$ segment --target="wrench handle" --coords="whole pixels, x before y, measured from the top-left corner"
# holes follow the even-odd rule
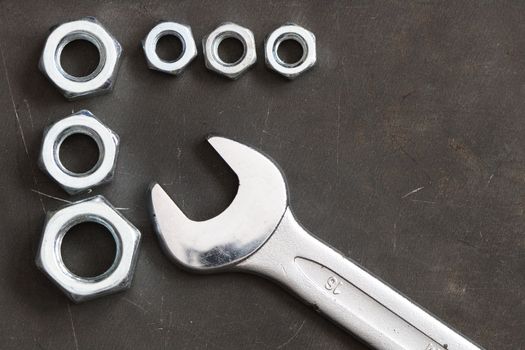
[[[275,232],[261,248],[247,259],[237,265],[240,269],[265,276],[285,286],[319,311],[375,349],[384,350],[478,350],[482,349],[435,317],[364,269],[306,231],[296,220],[288,207]]]

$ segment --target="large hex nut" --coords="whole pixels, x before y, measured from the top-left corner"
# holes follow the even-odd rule
[[[88,17],[76,21],[65,23],[56,27],[50,34],[47,39],[39,64],[40,69],[49,79],[62,93],[66,98],[71,99],[85,96],[102,94],[111,91],[114,85],[119,66],[119,62],[122,51],[121,46],[115,38],[93,17]],[[71,75],[64,71],[61,64],[61,57],[62,51],[67,44],[76,40],[85,40],[95,45],[99,52],[100,59],[97,67],[93,72],[86,76],[82,77],[76,77]]]
[[[108,182],[112,179],[117,160],[119,144],[119,137],[110,129],[99,120],[91,113],[91,112],[83,110],[58,121],[45,130],[42,145],[39,161],[40,168],[44,171],[70,194],[75,194]],[[72,134],[84,134],[92,138],[98,146],[99,150],[99,159],[93,168],[84,173],[75,173],[67,169],[62,163],[60,159],[60,148],[64,140]]]
[[[67,206],[53,213],[48,213],[36,259],[37,266],[74,302],[80,302],[126,289],[130,287],[137,259],[141,233],[102,196],[96,196]],[[100,276],[87,278],[78,276],[71,272],[64,264],[61,253],[61,244],[66,233],[74,226],[83,222],[95,222],[103,225],[110,231],[115,241],[117,254],[111,267]]]
[[[285,77],[289,79],[293,79],[313,67],[316,62],[316,39],[314,34],[306,29],[293,23],[289,23],[282,26],[273,31],[266,39],[265,44],[265,60],[268,67]],[[293,40],[297,42],[301,45],[303,51],[303,55],[297,62],[289,63],[282,60],[278,54],[278,50],[281,43],[287,40]]]
[[[197,55],[197,50],[194,38],[190,27],[186,25],[173,22],[161,22],[151,30],[143,41],[143,47],[149,68],[155,70],[166,73],[176,75],[180,74],[190,63]],[[156,50],[159,39],[169,35],[175,36],[181,41],[182,47],[182,53],[175,61],[168,61],[161,59],[158,55]]]
[[[254,36],[251,30],[233,23],[228,22],[221,25],[203,39],[203,48],[205,59],[205,64],[208,69],[232,79],[236,79],[242,75],[248,69],[255,64],[257,56]],[[242,44],[244,48],[243,54],[238,61],[231,63],[224,62],[219,56],[218,52],[218,48],[221,42],[227,38],[234,38],[239,40]]]

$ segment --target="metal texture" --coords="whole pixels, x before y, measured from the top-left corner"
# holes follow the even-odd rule
[[[289,79],[293,79],[313,67],[317,61],[316,48],[316,39],[314,34],[306,29],[293,23],[288,23],[276,29],[266,37],[264,50],[265,54],[265,60],[268,67],[285,77]],[[278,53],[279,46],[286,40],[293,40],[301,45],[303,53],[300,59],[296,62],[289,63],[282,60]]]
[[[203,48],[205,60],[205,64],[208,69],[234,80],[240,77],[246,71],[255,64],[257,56],[256,51],[255,39],[251,30],[233,23],[228,22],[222,24],[203,39]],[[243,45],[244,51],[240,59],[232,63],[225,62],[219,57],[218,48],[222,41],[228,38],[234,38],[240,41]]]
[[[118,71],[120,58],[122,51],[121,45],[94,17],[87,17],[79,20],[62,24],[53,29],[46,41],[44,49],[42,53],[39,65],[40,69],[61,92],[68,99],[75,99],[80,97],[96,95],[102,94],[111,91],[115,82]],[[86,76],[82,77],[76,77],[69,74],[62,68],[61,61],[61,57],[62,51],[66,45],[75,40],[85,40],[93,44],[99,50],[99,63],[93,72]]]
[[[238,191],[235,175],[202,137],[212,130],[266,151],[285,171],[294,215],[314,234],[361,264],[488,349],[508,350],[525,349],[525,303],[524,207],[525,191],[525,118],[524,2],[484,1],[385,1],[309,0],[287,1],[233,0],[226,5],[220,1],[98,1],[60,0],[52,1],[0,0],[0,98],[2,151],[0,185],[5,200],[0,201],[0,349],[5,350],[34,349],[160,349],[172,346],[179,350],[212,349],[291,350],[365,350],[369,348],[267,279],[244,273],[225,273],[202,276],[177,268],[161,251],[147,208],[149,183],[155,179],[192,219],[201,220],[215,216],[227,207]],[[106,197],[142,232],[140,255],[131,290],[74,306],[35,266],[34,260],[43,225],[43,213],[94,193],[71,197],[36,167],[45,127],[82,107],[90,110],[120,135],[121,145],[114,181],[93,191]],[[36,67],[51,25],[83,17],[92,13],[119,40],[125,50],[113,93],[69,103]],[[257,39],[258,63],[235,84],[207,70],[201,52],[179,78],[149,70],[140,43],[151,28],[164,19],[191,24],[196,43],[225,19],[250,27]],[[265,67],[263,42],[268,33],[290,20],[306,27],[317,36],[318,61],[315,67],[292,82]],[[70,258],[81,271],[103,270],[113,249],[101,231],[78,256],[74,254],[86,241],[77,235],[64,238],[64,260]],[[72,71],[81,72],[94,51],[85,45],[75,45],[67,53]],[[63,152],[88,143],[83,137],[64,143]],[[88,164],[76,159],[73,164],[83,167]],[[279,52],[294,48],[283,44]]]
[[[194,38],[190,27],[186,25],[173,22],[161,22],[151,29],[147,36],[143,41],[143,48],[149,68],[162,72],[175,75],[180,74],[191,62],[197,55],[197,50]],[[156,50],[159,39],[168,35],[176,36],[181,41],[182,47],[182,52],[179,57],[172,61],[167,61],[159,57]]]
[[[158,235],[167,254],[186,268],[204,272],[218,270],[238,270],[263,275],[285,286],[317,310],[376,349],[387,350],[419,349],[424,350],[477,350],[482,349],[343,255],[308,233],[297,223],[289,207],[285,178],[272,160],[254,149],[230,139],[214,136],[207,140],[239,177],[239,190],[230,207],[213,219],[197,222],[188,219],[177,206],[158,185],[154,185],[151,191],[152,212]]]
[[[39,161],[39,166],[69,194],[75,194],[109,182],[112,180],[117,160],[119,145],[119,136],[110,129],[99,120],[90,112],[86,110],[82,110],[72,115],[62,119],[47,128],[44,133]],[[60,148],[64,140],[72,134],[84,134],[92,138],[96,143],[99,150],[99,159],[93,168],[83,173],[76,173],[69,170],[63,165],[60,159]]]
[[[67,206],[55,212],[49,212],[44,228],[40,245],[36,259],[37,266],[74,302],[81,302],[129,288],[131,283],[137,259],[141,233],[102,196],[96,196]],[[116,255],[112,266],[105,272],[99,276],[87,278],[78,276],[71,272],[63,262],[61,252],[61,246],[63,238],[72,227],[83,222],[95,222],[105,226],[114,238],[116,247]]]

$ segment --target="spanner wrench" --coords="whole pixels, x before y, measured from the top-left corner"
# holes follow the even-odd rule
[[[151,186],[151,209],[158,236],[165,253],[183,267],[192,271],[204,273],[231,270],[255,273],[271,279],[288,288],[307,303],[373,348],[384,350],[480,350],[481,348],[361,267],[309,233],[297,222],[289,206],[287,186],[283,175],[278,166],[267,156],[251,147],[224,137],[212,136],[207,140],[238,176],[239,184],[238,192],[230,205],[219,216],[203,221],[194,221],[188,218],[170,198],[158,183]]]

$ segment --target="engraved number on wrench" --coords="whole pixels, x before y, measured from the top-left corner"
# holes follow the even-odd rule
[[[325,289],[332,292],[335,295],[341,294],[341,290],[342,282],[335,277],[334,276],[330,276],[327,280],[325,285]]]

